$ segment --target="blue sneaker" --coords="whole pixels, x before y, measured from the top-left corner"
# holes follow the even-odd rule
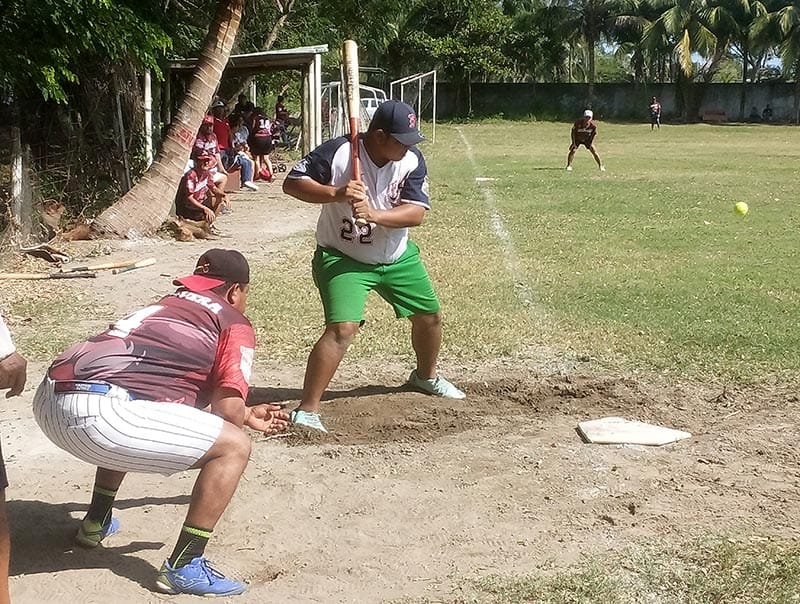
[[[295,425],[299,425],[326,433],[328,432],[324,425],[322,424],[319,413],[307,412],[299,409],[291,412],[290,415],[290,419]]]
[[[112,517],[105,525],[101,526],[97,523],[89,522],[85,520],[82,522],[75,537],[76,543],[82,547],[91,548],[97,547],[105,538],[118,532],[120,527],[120,523],[116,518]]]
[[[246,588],[246,584],[226,578],[223,574],[211,567],[210,562],[204,557],[193,558],[189,564],[175,569],[171,567],[168,560],[164,562],[159,572],[156,582],[156,588],[163,593],[172,594],[185,594],[214,597],[242,594]]]

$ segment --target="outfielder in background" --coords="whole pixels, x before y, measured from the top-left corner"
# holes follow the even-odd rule
[[[21,394],[25,386],[27,374],[27,361],[17,352],[2,316],[0,316],[0,390],[7,390],[6,399]],[[8,486],[6,471],[1,448],[0,449],[0,604],[8,604],[10,600],[8,580],[10,552],[10,535],[5,502],[5,490]]]
[[[214,596],[241,594],[246,586],[212,569],[203,552],[216,524],[232,497],[250,456],[251,442],[243,426],[269,434],[285,429],[289,415],[272,405],[245,406],[255,341],[254,329],[244,315],[249,287],[249,265],[243,256],[235,250],[212,249],[202,254],[192,275],[176,280],[179,290],[113,324],[108,330],[63,352],[51,365],[34,398],[34,415],[43,432],[59,447],[97,468],[92,500],[75,538],[78,545],[93,548],[120,528],[111,511],[118,490],[127,472],[170,474],[190,469],[199,469],[186,518],[171,556],[162,564],[155,587],[162,592]]]
[[[325,314],[325,331],[313,348],[307,363],[301,403],[290,415],[294,423],[326,432],[320,417],[320,400],[363,320],[367,294],[373,289],[392,306],[397,317],[410,319],[412,344],[416,354],[416,369],[411,372],[409,384],[415,388],[434,395],[464,399],[464,393],[436,372],[442,334],[442,317],[438,300],[416,245],[408,239],[409,227],[421,225],[426,211],[430,209],[425,160],[415,144],[425,139],[419,133],[415,111],[406,103],[390,100],[380,105],[373,117],[367,132],[360,137],[362,181],[352,180],[353,170],[349,137],[344,136],[327,141],[301,160],[290,172],[284,182],[283,191],[305,202],[322,205],[316,231],[317,246],[312,263],[313,278],[319,290]],[[358,226],[355,219],[365,219],[366,225]]]
[[[594,140],[597,133],[597,128],[596,124],[593,120],[593,111],[586,109],[582,117],[574,122],[571,132],[571,143],[568,154],[566,170],[571,171],[575,153],[580,145],[584,145],[594,158],[600,170],[605,172],[605,168],[594,145]]]
[[[657,97],[653,96],[650,103],[649,108],[651,123],[651,132],[656,126],[660,130],[660,125],[662,108],[661,104],[658,100]]]

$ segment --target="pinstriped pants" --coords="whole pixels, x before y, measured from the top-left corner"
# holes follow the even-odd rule
[[[105,394],[85,392],[54,392],[54,380],[45,377],[34,396],[33,409],[36,421],[47,437],[57,446],[85,462],[106,469],[123,472],[170,474],[189,469],[209,450],[221,433],[224,421],[221,417],[183,404],[132,399],[124,389],[114,386]]]

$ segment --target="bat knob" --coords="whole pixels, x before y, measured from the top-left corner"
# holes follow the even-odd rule
[[[369,223],[366,219],[362,218],[357,218],[355,221],[356,226],[361,227],[365,226]]]

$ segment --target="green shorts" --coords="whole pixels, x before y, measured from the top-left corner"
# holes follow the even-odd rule
[[[326,324],[344,322],[359,322],[363,320],[365,303],[369,292],[374,290],[392,306],[398,319],[419,314],[434,314],[440,310],[440,305],[427,272],[420,258],[418,246],[409,240],[407,249],[399,259],[391,264],[370,265],[359,262],[332,248],[317,247],[312,263],[314,281],[319,290],[324,309]]]

